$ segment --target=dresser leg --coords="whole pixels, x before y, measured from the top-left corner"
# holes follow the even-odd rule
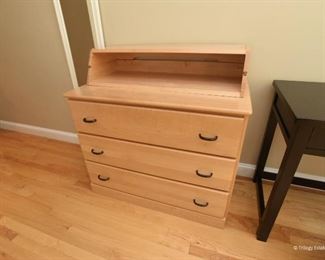
[[[253,180],[255,182],[261,179],[267,159],[272,142],[277,123],[276,117],[272,106],[269,116],[265,134],[264,133],[264,137],[262,147],[259,156],[255,172]]]
[[[286,150],[278,173],[268,201],[266,207],[260,220],[256,235],[258,240],[265,241],[267,240],[274,223],[279,212],[285,197],[292,181],[294,175],[298,166],[307,144],[311,133],[311,130],[309,126],[298,125],[289,140],[288,145]]]

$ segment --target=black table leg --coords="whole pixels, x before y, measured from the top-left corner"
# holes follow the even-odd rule
[[[256,235],[258,240],[265,241],[267,240],[276,218],[279,212],[292,180],[309,139],[311,132],[311,127],[304,125],[297,125],[297,126],[289,140],[289,142],[273,187],[266,207],[264,211],[258,227]]]
[[[275,131],[277,123],[276,115],[275,114],[274,107],[272,107],[269,116],[266,131],[264,135],[264,138],[257,164],[254,176],[253,181],[256,182],[256,189],[258,208],[258,212],[260,219],[265,209],[264,198],[262,183],[262,177],[269,152],[271,146]]]
[[[277,123],[276,117],[272,106],[269,116],[265,134],[264,133],[264,137],[262,147],[259,156],[253,180],[254,180],[255,183],[258,179],[261,179],[267,159],[272,142]]]

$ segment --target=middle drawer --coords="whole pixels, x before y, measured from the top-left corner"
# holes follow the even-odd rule
[[[130,142],[94,136],[83,134],[79,134],[80,143],[85,159],[122,168],[179,181],[221,190],[229,191],[235,174],[235,160],[231,159],[189,152]]]

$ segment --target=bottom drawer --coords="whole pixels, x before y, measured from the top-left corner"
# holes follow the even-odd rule
[[[229,194],[225,192],[208,189],[183,183],[160,178],[117,168],[87,161],[87,166],[92,184],[93,183],[113,189],[164,203],[170,205],[192,210],[204,214],[223,218],[225,215]]]
[[[173,215],[193,221],[201,223],[207,225],[215,227],[223,228],[225,224],[226,219],[208,215],[174,206],[166,204],[131,194],[123,192],[103,186],[91,183],[91,187],[94,192],[108,196],[115,199],[121,200],[144,207],[151,209],[160,211],[168,214]]]

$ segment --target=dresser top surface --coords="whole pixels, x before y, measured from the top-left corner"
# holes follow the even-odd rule
[[[247,85],[244,97],[240,98],[220,96],[210,95],[201,95],[190,93],[184,93],[181,91],[174,91],[176,92],[166,91],[161,88],[135,87],[123,86],[113,86],[109,87],[91,86],[86,85],[79,88],[68,91],[64,96],[71,100],[79,100],[84,101],[105,103],[126,105],[156,108],[203,113],[220,114],[239,116],[250,115],[252,111],[249,88]]]

